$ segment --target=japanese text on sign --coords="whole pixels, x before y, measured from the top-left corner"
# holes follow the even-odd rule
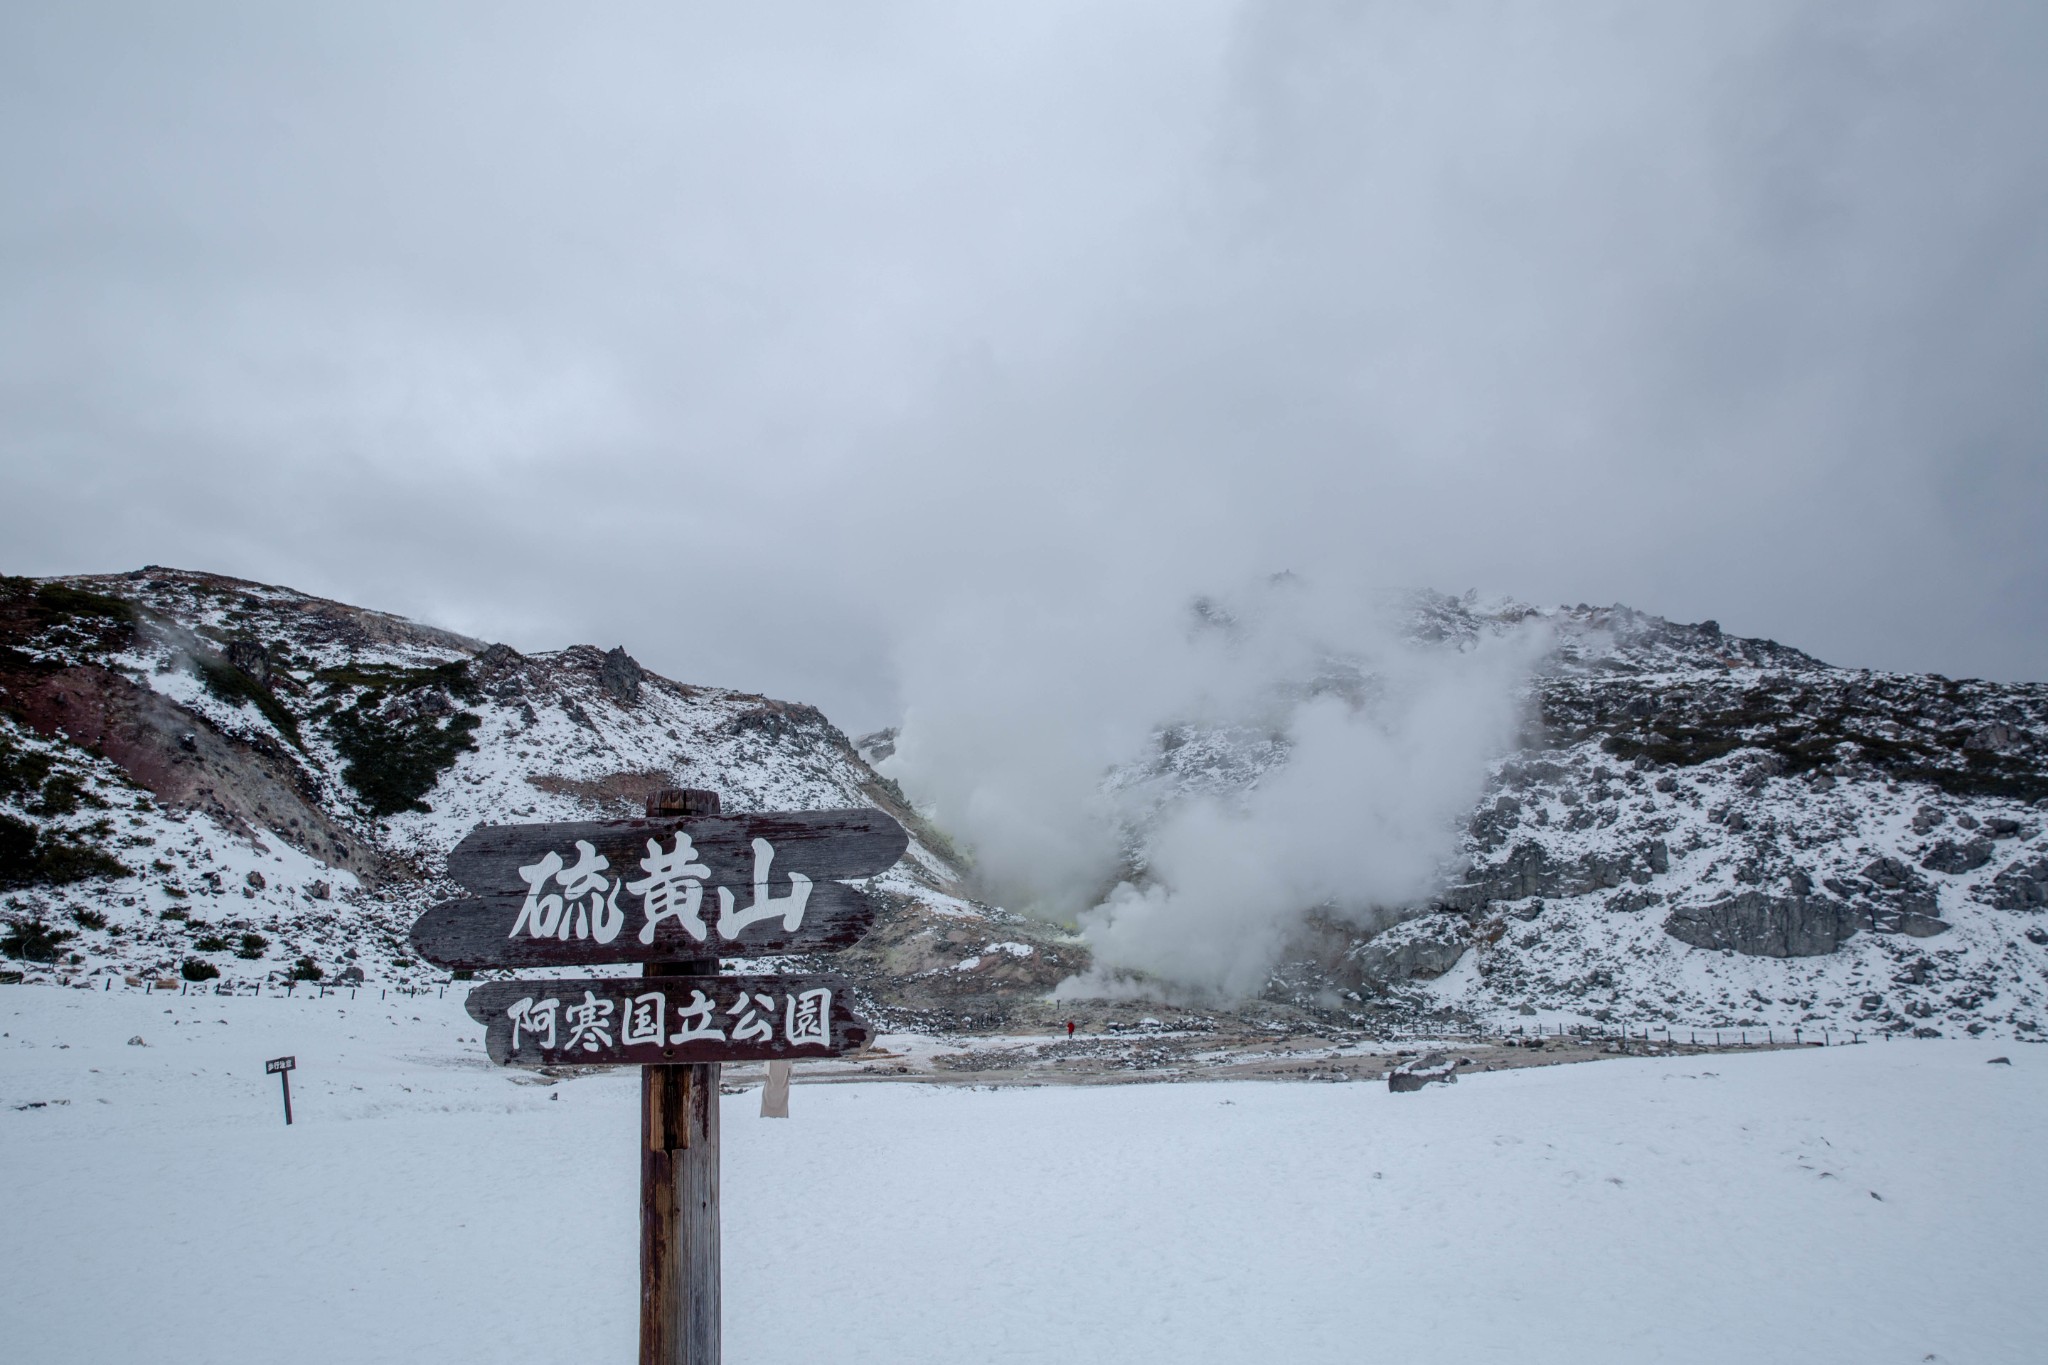
[[[512,1048],[516,1052],[525,1038],[544,1051],[598,1053],[616,1046],[672,1046],[696,1042],[771,1043],[779,1033],[787,1046],[830,1046],[831,989],[815,988],[789,994],[779,1010],[773,994],[742,990],[725,1006],[700,989],[691,988],[688,999],[671,1007],[666,991],[648,991],[621,1001],[606,1000],[585,989],[581,1003],[554,997],[522,997],[504,1010],[513,1027]]]
[[[644,877],[628,882],[589,841],[576,840],[577,860],[570,865],[555,851],[518,870],[527,887],[525,900],[508,936],[516,938],[523,932],[534,938],[591,939],[600,944],[612,943],[626,925],[629,911],[620,905],[621,894],[639,898],[642,920],[637,937],[642,945],[653,945],[659,924],[673,919],[694,942],[705,942],[711,933],[702,913],[704,881],[710,874],[686,832],[678,830],[666,851],[656,839],[647,840],[647,855],[638,862]],[[787,873],[788,893],[775,897],[770,890],[774,848],[767,839],[752,839],[753,866],[751,906],[740,908],[731,889],[716,887],[719,910],[715,925],[719,937],[730,942],[752,923],[779,918],[786,933],[801,927],[813,882],[803,873]]]

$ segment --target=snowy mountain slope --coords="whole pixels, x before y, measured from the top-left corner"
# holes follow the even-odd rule
[[[625,653],[580,646],[534,657],[370,611],[208,574],[151,568],[122,576],[0,583],[0,902],[10,974],[83,983],[102,972],[257,980],[313,970],[405,985],[439,977],[409,956],[403,933],[416,911],[445,894],[439,860],[473,823],[632,814],[658,785],[710,786],[734,809],[877,804],[913,826],[911,856],[874,884],[891,911],[862,945],[810,965],[848,972],[906,1025],[983,1026],[1048,1014],[1051,987],[1089,967],[1087,944],[1060,929],[966,900],[959,858],[869,764],[887,759],[887,731],[852,745],[813,708],[652,676]],[[1767,1025],[2043,1037],[2048,976],[2048,689],[1833,668],[1789,647],[1613,608],[1540,609],[1424,594],[1405,603],[1410,636],[1446,650],[1536,622],[1555,644],[1527,691],[1523,746],[1496,766],[1441,892],[1376,936],[1301,906],[1302,928],[1262,1002],[1338,1022],[1545,1018],[1728,1027]],[[1162,726],[1151,758],[1110,775],[1161,809],[1180,797],[1248,790],[1290,756],[1287,737],[1266,727]],[[1373,680],[1335,661],[1297,686],[1370,705]]]
[[[1620,607],[1547,610],[1422,593],[1406,603],[1406,632],[1431,647],[1463,648],[1482,636],[1540,623],[1555,642],[1525,696],[1528,721],[1519,751],[1498,763],[1465,835],[1460,866],[1434,901],[1398,908],[1396,925],[1374,936],[1305,907],[1304,927],[1267,996],[1351,1019],[1539,1016],[1713,1027],[1811,1023],[1844,1029],[2048,1036],[2048,838],[2048,688],[1833,668],[1783,644],[1726,636],[1714,622],[1684,626]],[[1180,725],[1161,728],[1156,756],[1109,778],[1175,799],[1249,789],[1290,755],[1287,739],[1266,731]]]
[[[406,985],[440,975],[410,958],[404,932],[419,909],[453,890],[439,881],[444,853],[477,822],[568,820],[637,813],[654,787],[713,788],[731,810],[880,805],[920,833],[902,864],[872,883],[893,913],[861,953],[832,959],[861,978],[886,958],[909,975],[966,957],[981,942],[1031,937],[1059,957],[1044,926],[1004,927],[957,894],[958,871],[945,847],[815,708],[656,677],[624,653],[581,646],[534,656],[295,592],[198,573],[153,568],[126,575],[0,584],[0,876],[13,972],[83,983],[100,972],[250,980],[314,970]],[[1040,992],[1067,969],[1048,958],[1004,975],[1003,982]],[[985,995],[991,982],[960,979],[936,997]]]

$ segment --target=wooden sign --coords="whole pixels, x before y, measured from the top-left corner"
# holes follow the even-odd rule
[[[719,1243],[719,1076],[723,1062],[833,1057],[868,1044],[873,1028],[853,1014],[846,982],[834,976],[715,976],[717,958],[829,951],[856,943],[875,922],[878,906],[844,879],[869,877],[892,866],[907,851],[908,834],[896,821],[873,808],[722,815],[716,792],[665,788],[648,796],[646,819],[475,828],[449,855],[448,872],[473,898],[433,906],[414,923],[410,937],[418,956],[452,969],[644,962],[641,977],[495,981],[473,989],[466,1002],[494,1062],[513,1065],[639,1065],[642,1069],[640,1365],[718,1365],[721,1351]]]
[[[837,879],[871,876],[892,866],[907,848],[908,832],[882,811],[862,809],[661,817],[547,825],[478,826],[449,854],[449,875],[477,895],[432,907],[413,924],[411,943],[422,958],[449,968],[557,966],[833,951],[856,942],[871,928],[879,910],[871,896]]]
[[[290,1126],[293,1121],[289,1082],[289,1072],[295,1069],[295,1056],[289,1055],[266,1061],[266,1074],[279,1074],[281,1082],[285,1123]]]
[[[871,1040],[872,1028],[853,1014],[846,981],[835,976],[667,976],[495,982],[472,989],[465,1003],[470,1016],[486,1028],[485,1045],[492,1062],[513,1065],[632,1065],[706,1063],[834,1057],[858,1050]]]

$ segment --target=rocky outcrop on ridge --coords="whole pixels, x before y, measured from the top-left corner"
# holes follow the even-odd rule
[[[1527,730],[1515,752],[1501,759],[1463,834],[1461,858],[1435,899],[1395,910],[1395,923],[1375,935],[1312,912],[1266,995],[1359,1023],[1539,1019],[1705,1027],[1809,1024],[1846,1030],[2048,1036],[2048,687],[1833,668],[1792,647],[1613,607],[1534,608],[1422,593],[1408,603],[1407,633],[1430,647],[1454,648],[1532,623],[1550,632],[1554,647],[1526,690]],[[1171,725],[1161,730],[1157,758],[1110,780],[1208,796],[1246,789],[1288,757],[1284,735]]]

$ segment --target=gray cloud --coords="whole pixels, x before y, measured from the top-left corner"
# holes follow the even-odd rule
[[[1543,601],[1614,600],[1792,641],[1833,661],[2011,678],[2048,676],[2048,555],[2039,532],[2048,398],[2047,22],[2033,5],[1228,5],[443,7],[16,7],[0,19],[0,514],[11,572],[62,572],[171,562],[289,583],[527,645],[622,641],[662,672],[813,699],[855,728],[894,718],[960,621],[1085,617],[1069,634],[1112,629],[1191,589],[1291,566],[1323,583],[1472,585]]]

